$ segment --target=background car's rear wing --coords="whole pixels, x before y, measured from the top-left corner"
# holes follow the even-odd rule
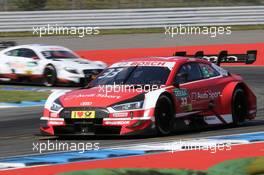
[[[240,63],[251,64],[255,62],[256,60],[257,54],[257,50],[248,50],[246,54],[228,54],[228,51],[224,50],[223,50],[216,54],[204,54],[204,51],[198,51],[193,55],[187,55],[187,53],[185,51],[175,52],[174,56],[178,56],[193,57],[204,59],[219,65],[222,63]]]
[[[7,48],[12,46],[16,46],[16,42],[12,41],[0,41],[0,49],[2,49]]]

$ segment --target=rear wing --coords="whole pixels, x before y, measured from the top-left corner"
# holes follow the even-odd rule
[[[16,42],[12,41],[0,41],[0,49],[8,48],[9,47],[16,46]]]
[[[204,54],[204,51],[198,51],[193,55],[187,55],[186,51],[183,51],[175,52],[174,56],[194,57],[197,58],[204,59],[213,63],[217,64],[218,66],[222,63],[239,63],[252,64],[256,61],[257,57],[257,50],[248,50],[247,53],[243,54],[228,54],[228,51],[224,50],[223,50],[216,54]]]

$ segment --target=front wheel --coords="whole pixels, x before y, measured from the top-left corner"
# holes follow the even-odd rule
[[[247,114],[247,102],[246,95],[243,89],[239,88],[236,88],[233,94],[232,101],[232,109],[233,125],[235,126],[239,125],[246,120],[245,119],[245,118]]]
[[[44,71],[43,75],[44,79],[44,83],[43,83],[44,85],[49,87],[54,86],[56,85],[57,79],[57,73],[55,67],[54,67],[50,65],[51,66],[47,66]]]
[[[170,134],[172,129],[171,130],[173,115],[173,104],[171,100],[166,96],[161,96],[158,101],[157,104],[155,111],[155,115],[156,129],[158,133],[158,134],[162,135],[166,135]]]

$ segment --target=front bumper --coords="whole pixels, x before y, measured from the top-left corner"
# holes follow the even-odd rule
[[[72,110],[81,110],[85,108],[67,108],[60,112],[59,116],[60,118],[41,117],[40,121],[40,128],[43,133],[50,135],[60,136],[63,135],[131,135],[139,133],[144,133],[145,131],[150,134],[152,129],[154,132],[155,124],[154,117],[145,117],[109,118],[109,114],[106,109],[90,108],[86,110],[96,110],[97,115],[96,118],[90,119],[72,119],[70,115]]]

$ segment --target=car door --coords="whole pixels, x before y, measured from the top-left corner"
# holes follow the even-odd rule
[[[18,48],[20,49],[15,49],[8,52],[6,54],[8,58],[8,63],[14,74],[25,75],[29,76],[33,74],[35,74],[36,71],[38,71],[38,61],[39,59],[37,55],[33,50],[26,48]]]
[[[12,49],[14,50],[10,50],[4,53],[5,57],[5,64],[8,65],[12,73],[18,74],[23,66],[20,62],[19,56],[20,50],[21,49]]]
[[[223,81],[221,74],[210,64],[203,63],[199,63],[199,64],[203,78],[204,85],[206,86],[206,90],[207,96],[209,98],[205,98],[204,101],[205,105],[210,104],[216,106],[214,105],[219,105],[217,104],[222,91],[226,84],[226,81]]]
[[[22,74],[29,76],[34,74],[38,74],[39,72],[39,60],[40,60],[36,53],[31,49],[27,48],[24,48],[20,49],[19,57],[19,61],[22,66],[21,73]]]
[[[197,113],[203,110],[209,106],[207,105],[206,107],[206,95],[207,85],[205,84],[199,64],[195,62],[190,62],[182,65],[177,72],[174,78],[174,85],[175,83],[176,87],[174,90],[174,94],[176,102],[176,117],[182,117],[186,115],[187,116],[193,113]]]

